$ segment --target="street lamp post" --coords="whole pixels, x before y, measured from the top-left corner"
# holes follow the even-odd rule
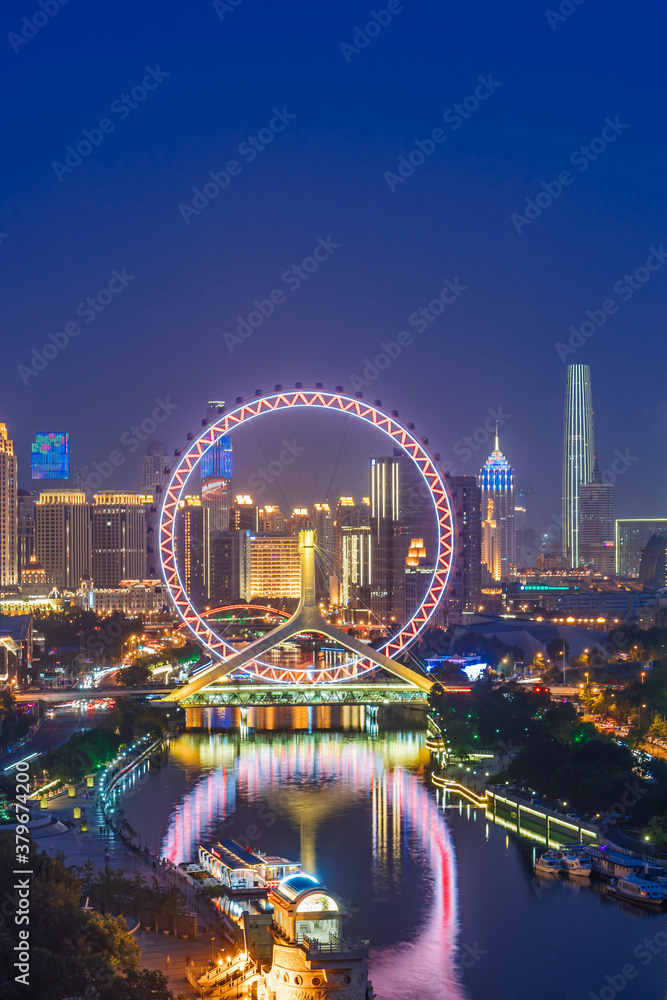
[[[211,938],[211,963],[214,964],[214,946],[215,938],[213,935]]]

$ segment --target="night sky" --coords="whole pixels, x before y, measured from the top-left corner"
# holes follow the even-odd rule
[[[253,0],[141,3],[72,0],[56,10],[57,0],[13,2],[2,8],[4,151],[1,215],[3,390],[0,414],[17,446],[21,485],[29,487],[29,444],[37,430],[70,431],[73,464],[93,466],[118,449],[124,460],[107,485],[139,488],[142,446],[131,448],[125,431],[150,417],[159,399],[176,405],[159,431],[172,450],[200,425],[208,399],[228,399],[300,381],[354,389],[382,345],[406,331],[413,341],[361,391],[412,420],[452,472],[475,474],[486,459],[491,441],[470,455],[461,442],[501,408],[501,446],[532,495],[531,519],[535,528],[560,510],[563,399],[567,361],[591,365],[599,467],[610,470],[617,450],[630,457],[617,482],[617,516],[665,515],[664,291],[667,284],[664,111],[667,12],[657,4],[565,0],[547,16],[544,4],[483,2],[453,5],[424,0],[320,3]],[[330,436],[322,431],[298,462],[307,502],[326,462],[335,471],[345,450],[344,427],[332,420]],[[239,317],[245,318],[276,289],[273,310],[246,340],[237,335]],[[35,355],[67,326],[80,331],[36,373]],[[297,415],[263,441],[266,456],[283,437],[310,433]],[[266,457],[251,437],[239,465],[246,475]],[[419,321],[418,311],[443,292],[449,301],[433,322]],[[590,337],[572,335],[590,310],[602,325]],[[317,270],[294,272],[319,246]],[[658,252],[631,287],[622,280],[644,266],[652,247]],[[356,490],[364,455],[349,477]],[[101,290],[97,313],[84,303]]]

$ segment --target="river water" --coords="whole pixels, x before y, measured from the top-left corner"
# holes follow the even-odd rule
[[[569,879],[540,882],[533,877],[534,845],[489,822],[481,812],[445,799],[429,782],[429,758],[422,729],[367,729],[362,708],[286,709],[251,710],[248,729],[236,712],[204,710],[189,722],[211,729],[189,731],[172,740],[165,765],[138,778],[122,801],[126,818],[150,845],[175,863],[196,858],[199,844],[232,838],[252,847],[296,860],[348,903],[349,914],[344,933],[371,940],[370,977],[379,1000],[614,1000],[662,1000],[667,994],[667,917],[618,903],[601,894],[601,884]]]

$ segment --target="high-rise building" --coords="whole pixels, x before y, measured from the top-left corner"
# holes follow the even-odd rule
[[[159,486],[162,490],[166,484],[167,476],[165,469],[168,463],[167,451],[165,442],[160,440],[149,440],[143,461],[141,489],[144,495],[154,495]]]
[[[400,531],[400,464],[397,456],[387,457],[372,457],[370,461],[371,582],[371,608],[373,624],[393,627],[397,623],[402,623],[405,614],[404,601],[404,578],[405,558]]]
[[[314,503],[312,518],[314,528],[316,532],[316,596],[318,601],[329,603],[331,591],[331,579],[333,575],[335,542],[334,537],[334,519],[328,502]]]
[[[6,425],[0,422],[0,587],[15,586],[18,582],[17,531],[17,463],[12,441],[8,437]]]
[[[179,508],[176,515],[176,533],[175,538],[177,563],[179,567],[184,589],[197,610],[203,609],[210,600],[210,546],[211,536],[209,522],[209,510],[204,505],[200,497],[195,495],[186,495],[179,502]]]
[[[52,479],[57,480],[69,480],[69,434],[58,432],[38,432],[35,442],[31,444],[32,468],[32,480]]]
[[[256,535],[250,537],[250,589],[252,598],[261,597],[270,599],[279,598],[299,598],[301,594],[301,570],[297,536],[283,536]]]
[[[429,561],[423,539],[416,538],[411,540],[405,563],[405,614],[406,620],[410,619],[417,611],[428,591],[433,576],[434,566]]]
[[[581,485],[593,482],[595,452],[591,376],[589,365],[568,365],[564,412],[562,485],[562,553],[569,565],[575,569],[580,562],[579,543],[579,490]]]
[[[48,582],[57,588],[76,591],[83,576],[91,572],[91,526],[90,507],[84,491],[49,489],[41,492],[35,507],[35,555],[44,568]]]
[[[202,456],[200,471],[202,482],[202,502],[209,511],[209,521],[211,536],[218,532],[230,530],[230,511],[232,502],[233,452],[230,436],[220,435]],[[208,404],[207,419],[209,423],[214,423],[224,406],[224,402],[210,401]]]
[[[251,588],[250,534],[246,531],[236,531],[232,532],[220,532],[212,536],[210,561],[211,567],[210,600],[212,606],[225,606],[250,600]]]
[[[168,461],[167,451],[165,442],[160,440],[149,440],[143,462],[141,487],[144,498],[145,549],[144,568],[140,578],[153,579],[159,577],[159,510],[167,480],[166,470]]]
[[[34,553],[34,535],[35,531],[34,514],[34,507],[37,498],[35,494],[22,489],[17,489],[17,548],[19,577],[22,570],[29,565],[31,557]]]
[[[510,579],[512,568],[516,566],[516,536],[514,482],[514,471],[499,448],[498,433],[496,427],[495,446],[479,476],[479,485],[481,489],[482,516],[489,522],[490,501],[493,505],[491,521],[495,520],[499,552],[493,560],[493,569],[489,566],[489,571],[495,580]]]
[[[298,537],[299,531],[304,530],[310,530],[314,529],[315,523],[310,511],[307,507],[294,508],[290,517],[286,519],[285,524],[286,530],[288,534]]]
[[[639,574],[639,581],[645,591],[664,590],[667,586],[667,529],[655,533],[649,538],[642,555]]]
[[[353,528],[370,527],[370,498],[363,498],[361,504],[355,503],[354,497],[341,497],[337,506],[334,519],[334,548],[333,571],[330,589],[330,599],[332,603],[346,605],[349,600],[349,589],[344,589],[344,561],[343,530]],[[370,602],[370,590],[367,597]],[[343,590],[346,594],[343,601]]]
[[[338,603],[342,606],[345,619],[353,622],[362,620],[366,622],[370,620],[371,596],[370,580],[371,576],[371,532],[370,525],[345,525],[341,526],[341,543],[342,549]]]
[[[579,490],[579,561],[606,575],[614,572],[615,515],[614,508],[614,485],[602,482],[598,465],[595,459],[593,481],[589,483],[581,484]]]
[[[454,561],[452,567],[447,598],[447,619],[449,624],[461,624],[464,613],[473,613],[478,610],[481,597],[481,534],[482,512],[482,491],[475,476],[454,476],[446,479],[453,511],[453,533]]]
[[[267,505],[259,509],[258,514],[258,533],[263,534],[285,534],[285,521],[280,507],[273,505]]]
[[[491,578],[495,580],[501,580],[502,574],[500,536],[499,526],[494,515],[494,500],[486,496],[483,501],[483,505],[486,509],[482,511],[483,518],[481,528],[481,560]]]
[[[145,495],[136,492],[102,491],[94,495],[91,514],[92,526],[92,578],[94,586],[100,588],[117,588],[123,580],[142,580],[145,564]]]
[[[617,519],[615,532],[616,572],[620,578],[639,578],[642,555],[649,541],[654,534],[664,532],[667,528],[667,517],[665,518],[626,519]]]
[[[238,494],[234,500],[234,504],[230,510],[230,517],[229,530],[240,531],[250,531],[252,535],[258,532],[259,511],[251,496],[246,494]]]

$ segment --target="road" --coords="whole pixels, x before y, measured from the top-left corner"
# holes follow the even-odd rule
[[[5,771],[17,762],[35,754],[40,755],[62,744],[81,726],[88,728],[98,724],[99,718],[103,713],[99,712],[92,713],[58,712],[53,719],[45,719],[33,737],[28,738],[22,745],[10,752],[0,755],[0,770]]]

